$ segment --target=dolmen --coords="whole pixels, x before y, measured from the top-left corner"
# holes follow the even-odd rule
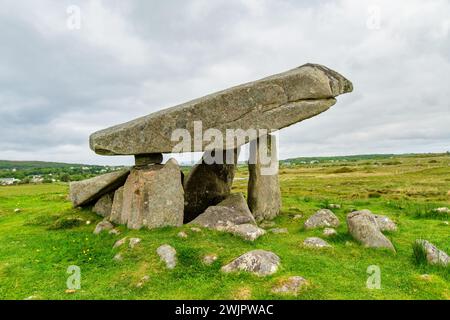
[[[231,210],[222,210],[223,216],[215,215],[218,220],[227,222],[227,212],[234,216],[239,212],[250,212],[256,221],[272,219],[281,212],[281,193],[278,178],[278,145],[274,132],[322,113],[335,104],[337,95],[353,91],[352,83],[337,72],[318,64],[306,64],[297,68],[259,80],[234,87],[118,125],[93,133],[90,137],[90,148],[99,155],[133,155],[136,163],[132,168],[110,173],[86,180],[70,183],[70,198],[75,208],[92,206],[94,211],[113,223],[127,225],[129,229],[152,228],[176,226],[201,220],[200,216],[210,208],[224,203],[229,205]],[[231,194],[232,186],[241,146],[250,144],[248,161],[249,177],[246,208],[242,208],[241,200],[236,210],[231,199],[238,199]],[[163,164],[163,154],[176,154],[186,152],[203,152],[203,157],[185,177],[176,160],[172,158]]]

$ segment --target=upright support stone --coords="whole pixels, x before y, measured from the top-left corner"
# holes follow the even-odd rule
[[[140,167],[133,168],[123,188],[116,191],[111,217],[114,222],[125,224],[131,229],[139,229],[146,226],[149,229],[168,226],[181,226],[183,222],[184,194],[181,179],[181,171],[175,159],[171,159],[164,165],[159,164],[149,165],[144,168]]]
[[[208,151],[204,154],[200,163],[195,165],[185,180],[184,184],[185,196],[184,222],[187,223],[191,221],[206,210],[210,206],[216,205],[227,197],[230,193],[235,173],[235,169],[239,153],[238,149],[232,150]],[[207,160],[215,157],[220,154],[222,160],[217,163],[207,164],[212,162]]]
[[[278,176],[278,162],[276,140],[272,135],[268,135],[251,142],[250,147],[249,172],[248,195],[248,204],[251,211],[256,220],[259,221],[266,219],[271,219],[275,217],[279,214],[281,207],[281,194]]]
[[[153,164],[161,164],[163,160],[163,156],[162,153],[154,153],[150,154],[143,154],[135,155],[135,166],[139,167],[141,166],[145,166]]]

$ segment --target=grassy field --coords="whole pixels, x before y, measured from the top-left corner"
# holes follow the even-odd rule
[[[88,210],[73,210],[67,198],[68,186],[63,184],[29,185],[0,188],[0,299],[22,299],[32,296],[37,299],[450,299],[450,268],[438,268],[416,263],[413,257],[412,244],[418,237],[427,239],[448,253],[450,252],[450,230],[448,214],[435,214],[432,209],[450,205],[450,157],[446,155],[382,158],[348,162],[337,161],[281,167],[280,174],[283,197],[283,212],[275,221],[277,227],[286,227],[290,234],[267,234],[252,244],[228,234],[206,230],[195,234],[188,227],[154,230],[131,231],[119,226],[123,234],[116,236],[105,233],[95,237],[92,232],[99,218]],[[346,214],[355,209],[369,209],[376,213],[387,215],[398,223],[399,231],[387,234],[398,252],[363,248],[349,237],[345,221]],[[256,248],[271,250],[280,256],[282,264],[277,274],[264,278],[243,274],[222,274],[219,267],[243,253]],[[302,226],[304,221],[318,209],[325,207],[331,203],[340,204],[342,209],[334,210],[341,220],[337,238],[330,240],[333,249],[318,250],[306,249],[301,244],[306,237],[322,235],[320,230],[305,231]],[[271,288],[281,280],[294,275],[304,276],[311,284],[296,297],[271,294]],[[172,245],[178,251],[178,266],[172,271],[166,270],[156,254],[156,248],[165,243]],[[81,268],[82,288],[75,293],[66,293],[67,267],[74,264]],[[381,289],[366,289],[367,267],[377,265],[381,270]],[[138,236],[143,242],[134,249],[113,249],[113,243],[125,236]],[[246,168],[240,166],[233,190],[246,193]],[[211,267],[201,264],[202,255],[214,253],[220,257]],[[120,251],[125,259],[119,263],[112,259]],[[142,287],[136,286],[145,274],[149,279]],[[178,238],[177,233],[183,229],[188,235],[187,239]],[[303,214],[303,219],[294,220],[293,215]]]

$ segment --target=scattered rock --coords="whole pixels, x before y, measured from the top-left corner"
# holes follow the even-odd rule
[[[206,211],[193,220],[190,224],[196,224],[201,226],[218,230],[222,230],[233,225],[246,224],[256,224],[256,223],[248,207],[242,194],[240,193],[231,195],[217,205],[209,207]]]
[[[242,255],[234,260],[228,264],[222,267],[221,270],[226,273],[231,272],[241,271],[250,272],[259,276],[267,276],[272,274],[276,272],[280,264],[280,259],[277,255],[272,252],[263,250],[253,250]]]
[[[304,224],[305,229],[310,229],[326,227],[338,227],[340,223],[339,219],[337,217],[331,210],[327,209],[322,209],[318,211],[314,214],[314,215],[307,219],[305,223]]]
[[[271,290],[273,293],[284,294],[288,294],[296,296],[301,289],[308,285],[308,281],[304,278],[299,276],[293,276],[288,278],[288,279],[281,282]]]
[[[182,232],[180,232],[176,235],[181,238],[188,238],[188,236],[186,232],[180,231]]]
[[[328,209],[340,209],[341,207],[341,205],[339,204],[330,204],[326,207],[328,207]]]
[[[126,243],[127,239],[127,237],[121,239],[117,241],[116,241],[113,247],[113,249],[115,249],[119,247],[120,247]]]
[[[257,221],[268,219],[272,219],[278,215],[282,206],[281,195],[278,174],[278,163],[276,140],[273,136],[269,134],[250,142],[250,155],[248,167],[249,172],[248,193],[248,205],[253,215]],[[261,153],[269,160],[261,159]]]
[[[295,220],[299,220],[303,218],[303,215],[299,214],[295,215],[294,215],[293,219]]]
[[[120,230],[116,229],[113,229],[109,231],[109,234],[114,235],[119,235],[121,234]]]
[[[96,227],[93,233],[95,234],[99,234],[104,231],[106,230],[110,230],[114,228],[114,226],[108,221],[104,220],[100,222],[99,222]]]
[[[139,244],[142,240],[139,238],[130,238],[129,243],[129,247],[132,249]]]
[[[88,219],[86,222],[86,225],[90,225],[91,223],[90,219],[89,221]]]
[[[21,211],[21,209],[17,208],[14,210],[14,213],[20,213]]]
[[[122,170],[102,175],[89,179],[70,183],[70,193],[69,195],[74,207],[78,207],[82,206],[87,205],[94,202],[104,195],[115,190],[124,184],[127,177],[130,171],[128,170]]]
[[[192,227],[191,230],[193,232],[194,232],[198,233],[202,231],[201,229],[196,227]]]
[[[242,238],[249,241],[253,241],[255,240],[266,233],[266,231],[252,224],[242,224],[238,225],[233,225],[229,227],[228,227],[224,230]]]
[[[209,207],[216,205],[229,196],[234,177],[238,150],[234,150],[234,160],[230,163],[226,162],[226,151],[219,151],[215,150],[206,152],[199,163],[194,166],[184,182],[185,197],[184,222],[187,223],[195,219]],[[221,164],[216,163],[208,164],[204,160],[216,155],[216,152],[222,152],[223,160]]]
[[[389,217],[380,215],[374,215],[376,221],[381,232],[382,231],[395,231],[397,230],[397,226]]]
[[[277,224],[273,221],[264,221],[262,222],[258,225],[262,228],[270,228],[275,226]]]
[[[210,265],[214,263],[218,258],[216,254],[208,254],[203,257],[202,262],[207,265]]]
[[[102,196],[96,203],[92,210],[92,211],[105,218],[109,218],[110,217],[113,203],[114,193],[116,192],[111,192]]]
[[[450,209],[446,207],[439,207],[441,208],[437,208],[433,210],[434,212],[439,213],[448,213],[446,214],[450,213]]]
[[[144,275],[136,285],[137,288],[142,288],[146,282],[148,282],[150,278],[148,275],[145,275],[145,277]]]
[[[331,228],[325,228],[323,231],[323,235],[327,237],[335,236],[337,235],[337,231],[335,229]]]
[[[123,261],[123,257],[122,254],[118,253],[113,257],[113,260],[118,261],[116,262],[120,262]]]
[[[303,243],[304,246],[311,248],[320,248],[331,247],[326,241],[320,238],[316,237],[310,237],[306,239],[305,239]]]
[[[177,263],[176,252],[174,248],[169,245],[166,244],[161,246],[157,249],[157,252],[163,262],[165,262],[167,268],[170,269],[174,269]]]
[[[422,240],[420,239],[415,242],[414,250],[416,255],[416,257],[424,254],[427,261],[430,265],[438,265],[446,267],[450,264],[450,258],[447,253],[439,249],[427,240]]]
[[[361,211],[355,211],[347,215],[347,222],[349,233],[358,241],[366,247],[377,248],[387,248],[395,252],[395,249],[389,239],[384,236],[381,232],[374,216],[369,210],[363,210]]]
[[[284,234],[289,233],[289,232],[287,228],[273,228],[268,231],[275,234]]]

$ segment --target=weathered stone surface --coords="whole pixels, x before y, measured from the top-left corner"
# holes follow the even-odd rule
[[[248,194],[248,205],[253,215],[257,221],[268,219],[272,219],[279,214],[281,207],[281,192],[278,177],[278,161],[276,147],[276,140],[272,135],[258,138],[256,141],[252,141],[250,145],[249,173]],[[268,159],[261,158],[261,154]]]
[[[129,247],[130,249],[134,249],[140,242],[141,244],[142,239],[138,238],[130,238],[129,243]]]
[[[161,164],[163,161],[163,157],[162,153],[155,153],[151,154],[141,154],[135,155],[135,166],[145,166],[153,164]]]
[[[206,160],[213,156],[218,152],[222,153],[222,159],[225,160],[227,159],[226,155],[227,151],[216,151],[206,152],[201,161],[193,167],[184,182],[185,197],[184,222],[187,223],[191,221],[206,210],[209,206],[216,205],[227,197],[230,193],[235,171],[238,155],[238,150],[229,151],[229,155],[232,155],[233,159],[228,158],[229,161],[222,161],[218,163],[207,164]]]
[[[289,232],[287,228],[273,228],[268,231],[275,234],[285,234],[289,233]]]
[[[169,226],[181,226],[183,223],[184,193],[181,183],[181,176],[180,169],[177,163],[174,159],[170,159],[166,164],[149,166],[144,169],[133,169],[130,174],[123,188],[123,194],[121,197],[121,191],[116,195],[118,202],[122,196],[122,205],[116,204],[115,198],[111,219],[120,223],[127,224],[128,228],[133,229],[140,229],[141,227],[154,228]],[[115,210],[117,206],[117,210],[121,209],[120,213]]]
[[[108,219],[111,214],[112,206],[113,202],[114,192],[103,195],[99,200],[98,200],[92,210],[99,215],[104,217]]]
[[[381,231],[395,231],[397,230],[397,226],[389,217],[381,215],[374,215],[375,219],[380,230]]]
[[[311,248],[322,248],[331,247],[326,241],[320,238],[316,237],[310,237],[306,239],[305,239],[303,243],[304,246]]]
[[[96,227],[93,233],[96,234],[100,234],[102,231],[109,230],[113,229],[114,227],[111,223],[105,220],[99,222]]]
[[[128,170],[121,170],[92,178],[86,180],[75,182],[70,182],[70,192],[69,196],[72,202],[74,207],[88,205],[99,199],[102,196],[117,189],[118,188],[123,185],[130,171]]]
[[[219,92],[164,110],[92,134],[90,138],[90,146],[96,153],[106,155],[127,155],[157,153],[172,153],[180,141],[178,136],[172,139],[174,129],[185,129],[193,138],[195,121],[202,120],[202,132],[211,128],[218,129],[225,137],[227,129],[260,129],[277,130],[314,116],[325,111],[336,102],[335,97],[343,93],[352,92],[352,83],[336,72],[321,65],[307,64],[298,68],[257,81],[238,86]],[[203,141],[199,143],[192,141],[190,149],[183,152],[197,152],[204,151],[211,141]],[[253,137],[245,138],[246,134],[241,134],[244,138],[239,141],[240,146],[246,143]]]
[[[395,251],[395,250],[390,240],[385,237],[381,232],[374,216],[369,210],[364,210],[360,211],[355,211],[347,215],[347,222],[349,233],[358,241],[367,247],[378,248],[387,248]]]
[[[266,233],[266,231],[265,230],[260,228],[253,224],[242,224],[238,225],[233,225],[229,227],[228,227],[224,230],[242,238],[249,241],[254,241],[258,238]]]
[[[206,265],[210,265],[214,263],[218,258],[216,254],[208,254],[203,257],[202,262]]]
[[[186,232],[182,231],[181,231],[176,235],[180,238],[184,238],[184,239],[188,238],[188,236]]]
[[[119,224],[126,224],[127,220],[127,213],[123,211],[123,197],[124,187],[122,186],[116,190],[114,194],[112,207],[111,210],[111,214],[109,218],[112,222]]]
[[[113,249],[114,249],[118,248],[122,246],[127,242],[128,238],[126,237],[121,239],[117,241],[116,241],[113,247]]]
[[[240,271],[250,272],[255,274],[259,276],[267,276],[272,274],[276,272],[280,264],[280,259],[277,255],[272,252],[264,250],[253,250],[242,255],[220,269],[225,273]]]
[[[196,224],[205,227],[214,229],[223,230],[233,225],[246,224],[252,224],[257,225],[250,211],[242,194],[238,193],[229,196],[224,200],[215,206],[211,206],[203,213],[191,222],[191,224]]]
[[[308,281],[304,278],[300,276],[293,276],[291,277],[290,277],[286,280],[282,281],[276,286],[272,289],[273,294],[274,293],[281,294],[288,294],[296,296],[301,289],[308,285]]]
[[[327,237],[331,237],[337,235],[337,231],[333,228],[325,228],[323,231],[323,235]]]
[[[415,246],[414,248],[416,255],[424,254],[428,263],[432,265],[438,265],[446,267],[450,265],[450,257],[444,251],[440,250],[433,244],[426,240],[418,239],[420,240],[416,240]],[[418,249],[422,252],[417,252]]]
[[[305,223],[304,224],[305,229],[310,229],[328,227],[338,227],[340,223],[338,218],[337,217],[331,210],[327,209],[322,209],[318,211],[314,214],[314,215],[307,219]]]
[[[162,261],[165,262],[167,268],[170,269],[174,269],[177,263],[176,252],[176,250],[171,246],[166,244],[161,246],[157,249],[157,253]]]

